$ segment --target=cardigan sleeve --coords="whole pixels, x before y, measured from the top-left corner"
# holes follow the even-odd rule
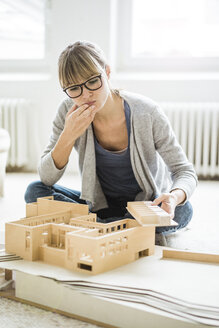
[[[64,168],[60,169],[57,168],[54,163],[51,153],[58,140],[58,139],[64,128],[66,114],[69,108],[68,104],[64,100],[59,107],[52,126],[52,132],[50,136],[49,142],[44,151],[42,155],[39,163],[38,170],[40,177],[41,181],[46,185],[50,186],[56,183],[62,176],[67,166],[67,163]]]
[[[177,189],[182,189],[186,195],[186,199],[182,205],[189,199],[197,185],[197,177],[194,169],[192,163],[189,162],[182,148],[178,142],[174,133],[167,117],[159,107],[156,107],[151,115],[152,117],[153,134],[155,147],[159,154],[162,158],[166,165],[170,173],[172,181],[172,185],[170,191]]]

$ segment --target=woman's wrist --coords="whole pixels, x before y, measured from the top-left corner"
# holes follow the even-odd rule
[[[69,158],[70,155],[75,142],[75,141],[69,138],[67,134],[63,133],[65,132],[63,131],[58,140],[57,143],[51,153],[55,166],[59,169],[63,169],[68,162]]]
[[[174,198],[176,202],[176,205],[182,204],[186,199],[186,193],[181,189],[175,189],[169,192],[171,193],[171,194]]]
[[[75,139],[71,136],[73,135],[69,133],[67,129],[64,129],[61,134],[60,137],[60,142],[64,145],[68,147],[68,146],[73,147],[75,143]]]

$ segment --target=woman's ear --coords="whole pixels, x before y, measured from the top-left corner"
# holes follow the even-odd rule
[[[106,65],[105,67],[105,71],[108,78],[109,80],[110,78],[110,76],[111,70],[109,65]]]

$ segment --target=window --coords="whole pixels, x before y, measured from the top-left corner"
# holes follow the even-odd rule
[[[0,62],[3,63],[10,62],[9,66],[14,63],[25,65],[26,64],[44,62],[47,55],[46,43],[47,29],[46,19],[47,15],[48,0],[0,0],[0,50],[1,48],[0,57]]]
[[[204,70],[219,69],[219,44],[217,41],[219,33],[219,0],[121,0],[118,6],[118,19],[121,32],[118,39],[119,59],[118,68],[127,69],[142,69],[143,67],[147,70]]]

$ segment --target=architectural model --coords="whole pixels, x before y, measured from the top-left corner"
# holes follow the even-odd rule
[[[106,224],[96,222],[96,214],[89,212],[87,205],[78,204],[53,200],[53,196],[52,197],[38,198],[36,203],[26,204],[26,217],[17,221],[6,223],[5,236],[5,247],[7,252],[16,254],[26,260],[33,261],[39,260],[51,264],[57,265],[75,271],[91,273],[96,274],[110,270],[133,261],[143,256],[151,255],[154,253],[155,241],[155,226],[178,224],[173,222],[167,213],[157,206],[151,206],[151,202],[129,202],[127,207],[128,211],[137,219],[125,219]]]

